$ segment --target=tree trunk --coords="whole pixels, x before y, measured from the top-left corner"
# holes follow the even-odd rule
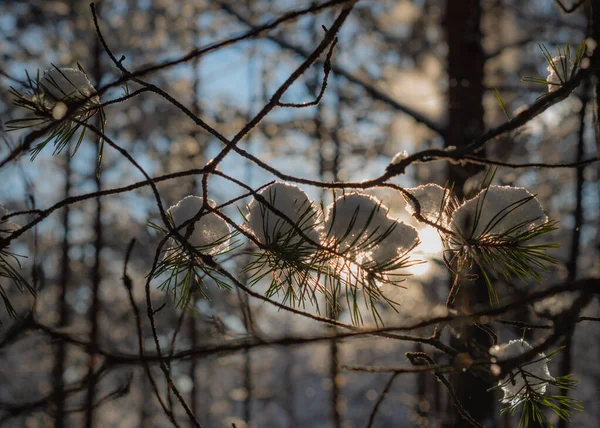
[[[94,426],[94,419],[93,415],[96,392],[97,380],[93,374],[94,370],[96,357],[94,349],[98,345],[99,331],[99,322],[98,317],[100,310],[99,288],[101,280],[101,253],[103,245],[102,214],[102,202],[101,198],[96,198],[96,205],[94,225],[95,239],[94,245],[95,255],[91,273],[92,301],[88,316],[90,323],[90,341],[92,348],[89,358],[89,366],[86,398],[85,427],[90,428]],[[94,53],[93,76],[96,87],[100,87],[100,82],[102,74],[101,63],[102,48],[99,40],[96,40],[94,46]],[[98,165],[98,169],[95,173],[95,183],[96,191],[100,191],[102,188],[100,165]],[[96,156],[100,156],[100,144],[96,144]],[[97,128],[102,129],[100,125],[101,118],[98,116]],[[97,9],[100,9],[101,3],[97,3]]]
[[[63,235],[60,274],[60,288],[57,305],[59,312],[58,328],[68,326],[69,308],[66,300],[66,296],[70,279],[70,263],[69,252],[70,248],[69,233],[70,206],[67,205],[63,211]],[[65,399],[64,381],[63,378],[67,354],[67,345],[63,340],[57,340],[52,376],[56,407],[54,424],[55,428],[62,428],[66,426]],[[71,154],[68,149],[65,164],[65,177],[64,198],[70,197],[71,183]]]
[[[459,147],[467,144],[484,131],[483,86],[484,66],[485,58],[482,46],[482,36],[480,28],[482,10],[480,0],[448,1],[446,5],[444,26],[446,30],[448,49],[448,123],[445,145]],[[494,415],[494,394],[486,391],[491,385],[467,372],[452,376],[452,381],[457,397],[467,412],[477,421],[485,424]],[[460,312],[469,312],[476,304],[483,304],[489,301],[486,286],[482,278],[470,281],[461,280],[460,290],[454,302],[455,308]],[[460,329],[460,338],[454,345],[463,351],[472,355],[476,347],[485,348],[491,345],[490,336],[474,326],[470,326]],[[453,183],[456,196],[463,198],[463,187],[467,179],[480,171],[481,167],[474,165],[465,166],[449,164],[448,180]],[[459,428],[472,426],[457,412],[453,403],[449,399],[447,416],[443,426]]]
[[[580,253],[581,229],[584,223],[583,200],[583,190],[585,181],[584,172],[585,167],[580,167],[575,170],[576,174],[575,192],[576,198],[576,206],[573,214],[574,218],[574,224],[571,238],[569,259],[567,263],[568,278],[569,282],[575,280],[577,276],[579,253]],[[586,79],[583,85],[583,90],[581,103],[580,122],[578,137],[577,153],[576,162],[582,161],[585,156],[585,133],[586,113],[588,102],[588,96],[590,89],[589,79]],[[573,367],[572,350],[573,346],[574,332],[565,337],[564,348],[561,354],[561,359],[559,367],[559,376],[565,376],[572,373]],[[558,428],[567,428],[569,422],[560,418]],[[562,390],[560,395],[569,396],[569,390]]]

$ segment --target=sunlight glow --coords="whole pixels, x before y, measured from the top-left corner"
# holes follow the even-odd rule
[[[429,262],[427,261],[424,263],[416,264],[411,266],[406,269],[411,275],[420,276],[418,275],[423,275],[429,271],[431,266]]]
[[[430,226],[425,226],[418,231],[421,242],[416,248],[415,250],[424,254],[440,254],[443,250],[443,245],[441,240],[436,229]]]
[[[418,231],[421,242],[414,250],[414,258],[423,260],[424,263],[414,265],[407,268],[408,272],[413,275],[418,276],[427,274],[431,268],[431,258],[436,255],[439,256],[443,250],[443,244],[441,238],[440,238],[436,229],[430,226],[426,226],[419,229]]]

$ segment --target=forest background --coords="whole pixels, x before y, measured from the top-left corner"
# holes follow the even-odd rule
[[[9,244],[12,252],[20,255],[21,274],[35,290],[35,297],[3,277],[1,285],[17,316],[0,309],[0,422],[5,426],[216,426],[259,427],[466,426],[517,427],[519,416],[500,415],[502,391],[485,392],[492,384],[473,376],[463,359],[471,349],[522,338],[535,345],[552,336],[554,343],[545,353],[564,347],[549,363],[552,376],[573,375],[579,386],[567,394],[580,400],[585,410],[571,413],[573,427],[596,427],[600,418],[596,397],[600,394],[598,300],[593,289],[600,274],[600,215],[598,102],[600,10],[593,1],[513,0],[409,0],[301,2],[282,0],[230,1],[103,0],[95,4],[98,29],[87,1],[4,1],[0,3],[0,118],[0,203],[12,214],[10,221],[22,226],[37,223]],[[223,152],[223,143],[211,130],[227,138],[243,137],[221,162],[217,169],[255,191],[274,180],[296,183],[314,200],[329,205],[344,182],[367,182],[392,171],[387,178],[362,189],[385,203],[392,216],[416,227],[423,242],[411,254],[426,263],[410,266],[404,282],[381,289],[398,307],[376,304],[385,328],[423,323],[426,327],[387,334],[367,311],[358,331],[331,324],[353,324],[352,313],[345,307],[335,314],[320,297],[319,311],[311,302],[297,308],[314,317],[291,312],[262,299],[270,281],[254,283],[243,269],[253,256],[243,235],[236,237],[239,246],[220,262],[246,289],[233,285],[231,291],[208,283],[204,294],[191,293],[184,309],[154,281],[148,291],[155,310],[148,307],[146,283],[162,234],[147,224],[162,222],[155,195],[139,168],[106,142],[98,175],[98,139],[89,131],[75,154],[75,140],[54,156],[49,146],[32,161],[27,151],[35,142],[33,129],[8,132],[7,122],[25,116],[10,89],[24,90],[39,71],[81,65],[96,89],[123,79],[100,95],[103,102],[131,95],[105,107],[105,134],[151,177],[166,209],[190,194],[202,196],[205,164]],[[397,190],[380,186],[384,181],[407,189],[428,183],[453,184],[456,197],[472,198],[493,167],[495,184],[526,187],[560,227],[543,238],[561,246],[549,251],[556,260],[542,280],[494,279],[501,302],[490,307],[482,280],[470,278],[462,289],[457,313],[483,312],[520,300],[521,304],[478,321],[484,328],[455,322],[445,303],[454,278],[442,259],[443,245],[436,231],[408,215],[405,199]],[[570,43],[572,57],[582,41],[587,41],[585,66],[562,87],[548,95],[548,86],[523,77],[548,75],[544,48],[553,56]],[[208,194],[229,218],[242,225],[253,192],[213,173]],[[425,370],[405,353],[425,352],[436,364],[454,367],[445,384],[434,370]],[[480,141],[477,152],[454,154],[442,151]],[[387,168],[396,154],[405,150],[409,156],[404,168]],[[437,340],[462,351],[450,356],[431,345]],[[435,316],[444,319],[441,337],[433,330]],[[316,99],[315,105],[287,107],[281,103],[306,103]],[[291,307],[281,293],[269,299]],[[579,295],[586,303],[571,311]],[[417,157],[423,150],[433,150],[434,156]],[[552,422],[567,426],[546,409]],[[135,78],[126,73],[151,68]],[[165,358],[155,358],[157,342]],[[283,98],[271,104],[283,86]],[[147,356],[140,356],[138,339]]]

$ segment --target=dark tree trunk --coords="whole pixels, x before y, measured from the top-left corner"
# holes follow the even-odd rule
[[[444,26],[446,30],[448,49],[448,125],[446,133],[446,145],[459,147],[467,144],[484,131],[484,116],[483,101],[484,89],[483,82],[485,57],[482,46],[482,36],[480,28],[482,10],[480,0],[471,0],[457,1],[447,0]],[[475,420],[484,423],[494,416],[494,394],[486,391],[491,385],[468,372],[451,376],[458,400]],[[454,302],[455,308],[460,312],[466,312],[478,304],[483,304],[489,301],[486,285],[481,278],[474,280],[461,280],[460,289]],[[454,344],[472,356],[476,348],[485,348],[491,346],[490,335],[471,325],[460,330],[460,341]],[[463,198],[463,187],[467,179],[480,171],[481,167],[473,165],[464,166],[449,164],[448,179],[454,185],[455,193],[458,197]],[[459,415],[451,401],[449,400],[447,416],[443,426],[457,428],[472,426]],[[470,343],[467,348],[462,344]]]
[[[59,312],[59,316],[58,327],[64,327],[68,325],[69,321],[69,309],[66,297],[70,280],[70,259],[69,254],[70,246],[69,235],[70,207],[68,204],[63,210],[63,239],[61,245],[60,278],[60,288],[57,305]],[[54,424],[55,428],[62,428],[67,425],[67,421],[65,395],[64,374],[67,355],[67,346],[64,341],[58,340],[55,349],[54,365],[52,373],[52,379],[55,397],[55,413]],[[69,198],[71,191],[71,152],[68,146],[66,152],[64,198]],[[70,15],[74,19],[76,15],[74,2],[72,0],[69,4]]]
[[[190,393],[191,411],[195,416],[200,422],[199,411],[200,413],[198,396],[199,392],[199,387],[196,374],[198,366],[197,359],[193,355],[190,362],[190,370],[189,375],[192,382],[192,387]],[[200,71],[200,56],[193,59],[192,71],[194,74],[192,108],[193,113],[199,117],[202,113],[200,96],[199,93],[201,88]],[[188,332],[191,346],[194,348],[199,345],[197,340],[198,332],[197,320],[195,314],[190,314],[188,321],[189,328]],[[200,34],[200,30],[196,27],[193,32],[195,41],[197,44]],[[192,138],[197,141],[201,134],[195,129],[191,134]],[[194,181],[193,190],[192,194],[197,194],[198,188],[196,179]],[[192,305],[195,306],[197,301],[197,292],[192,297]],[[190,421],[190,422],[193,427],[193,421]]]
[[[314,138],[318,145],[318,153],[319,175],[321,180],[330,180],[337,181],[339,169],[340,147],[339,136],[337,132],[342,125],[339,114],[337,118],[338,123],[335,131],[332,131],[330,136],[322,119],[322,103],[317,104],[317,110],[314,118],[315,128]],[[332,339],[329,344],[329,353],[330,359],[329,374],[329,378],[331,386],[331,393],[330,397],[331,401],[330,408],[332,423],[333,428],[341,428],[342,424],[341,404],[342,390],[340,381],[339,358],[339,347],[336,339]],[[337,320],[339,315],[338,312],[337,303],[340,296],[337,290],[331,290],[331,302],[326,302],[328,319]],[[319,73],[315,73],[315,77],[308,83],[307,87],[310,94],[317,94],[321,85],[322,81]],[[328,159],[325,155],[324,145],[327,138],[331,138],[336,148],[333,159]],[[316,21],[313,24],[314,29],[313,38],[313,42],[316,42],[320,36],[321,29],[317,26]],[[335,326],[330,326],[329,329],[332,336],[335,336],[337,330]],[[340,112],[341,108],[336,109]]]
[[[597,46],[592,57],[592,67],[595,67],[594,76],[595,83],[594,86],[594,98],[595,106],[594,104],[595,120],[594,119],[595,126],[595,131],[596,145],[599,152],[600,150],[600,55],[599,46]],[[600,4],[596,1],[590,1],[589,3],[591,20],[591,38],[597,42],[600,40]]]
[[[446,30],[448,49],[448,124],[446,132],[446,146],[455,146],[459,147],[468,143],[484,131],[484,115],[483,102],[484,88],[483,83],[485,58],[482,46],[482,36],[480,28],[481,14],[481,6],[478,0],[470,0],[458,1],[448,0],[446,9],[444,26]],[[462,187],[468,178],[481,170],[480,166],[471,164],[467,166],[449,164],[448,179],[456,185],[455,189],[457,196],[462,197]]]
[[[102,214],[102,199],[97,197],[96,202],[94,225],[95,240],[94,245],[95,254],[91,274],[92,301],[88,316],[90,324],[90,341],[92,348],[89,358],[88,380],[86,398],[85,427],[90,428],[94,426],[94,404],[97,386],[97,380],[94,374],[96,355],[93,348],[98,346],[99,330],[99,322],[98,317],[100,310],[99,290],[101,279],[101,254],[103,245]],[[102,74],[101,63],[102,48],[99,39],[94,42],[94,53],[93,76],[96,87],[100,87],[100,83]],[[100,191],[102,188],[100,165],[98,165],[98,169],[95,173],[94,179],[95,183],[96,191]],[[96,156],[100,156],[100,144],[96,144]],[[97,128],[102,129],[99,118],[97,124]],[[99,11],[101,5],[100,1],[96,6]]]
[[[284,360],[284,373],[283,388],[285,396],[284,407],[288,416],[289,420],[287,427],[290,428],[295,428],[297,424],[295,408],[295,399],[297,391],[296,382],[294,375],[294,367],[296,362],[294,348],[290,347],[291,348],[285,348],[281,351],[282,357]],[[288,314],[286,321],[287,326],[286,331],[287,335],[291,337],[292,331],[291,325],[292,325],[293,320]]]
[[[61,246],[60,283],[60,288],[57,306],[59,311],[59,316],[58,327],[64,327],[68,325],[69,309],[66,298],[70,276],[70,263],[69,252],[70,248],[69,233],[70,205],[67,205],[63,211],[63,238]],[[67,352],[67,347],[64,341],[58,340],[55,349],[54,365],[52,375],[55,398],[56,411],[54,424],[55,428],[61,428],[66,426],[65,399],[65,395],[63,375],[64,374]],[[71,189],[71,156],[67,149],[65,168],[65,177],[64,198],[69,198]]]
[[[600,63],[600,54],[599,47],[597,47],[592,57],[592,66],[596,68],[593,76],[594,82],[594,113],[595,137],[597,153],[600,153],[600,69],[598,66]],[[592,28],[592,39],[598,41],[600,40],[600,3],[591,1],[589,3]],[[600,377],[596,377],[596,391],[600,391]],[[597,176],[600,176],[600,165],[596,167]],[[600,239],[597,240],[597,249],[600,249]],[[600,415],[597,422],[600,426]],[[600,230],[596,236],[600,238]]]
[[[574,224],[572,234],[569,259],[567,263],[568,278],[569,282],[577,278],[578,263],[580,248],[581,228],[584,222],[583,201],[583,189],[585,180],[584,173],[585,167],[580,167],[576,169],[576,181],[575,185],[576,205],[573,215],[574,217]],[[588,96],[590,89],[589,79],[586,79],[583,85],[581,112],[580,113],[580,126],[578,136],[577,154],[576,161],[579,162],[583,160],[585,156],[585,133],[586,113],[588,102]],[[565,337],[564,348],[561,354],[561,360],[559,368],[559,376],[565,376],[571,373],[573,369],[572,349],[574,332]],[[567,428],[569,422],[560,418],[558,428]],[[562,390],[561,395],[569,396],[569,390]]]
[[[196,419],[199,419],[198,396],[197,398],[199,387],[198,389],[196,374],[197,366],[197,362],[196,358],[192,358],[190,362],[190,370],[189,375],[192,383],[192,387],[190,393],[190,407],[193,414],[195,415]],[[197,338],[197,333],[196,318],[193,314],[188,317],[190,344],[194,350],[198,345]]]

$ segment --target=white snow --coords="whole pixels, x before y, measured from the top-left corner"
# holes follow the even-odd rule
[[[443,207],[445,211],[450,200],[449,191],[438,185],[434,184],[427,184],[412,188],[405,189],[416,198],[420,206],[420,214],[425,218],[433,222],[438,222],[440,219],[443,225],[447,222],[446,216],[441,212]],[[406,208],[409,213],[414,214],[417,212],[417,207],[411,199],[405,198],[407,202]]]
[[[365,194],[353,193],[337,198],[329,207],[325,227],[326,240],[340,252],[349,252],[353,256],[359,256],[363,253],[370,253],[369,258],[377,265],[389,263],[414,247],[418,241],[418,235],[416,229],[404,223],[392,219],[387,216],[388,209],[377,199]]]
[[[303,190],[296,186],[280,182],[276,182],[263,189],[259,193],[271,206],[282,213],[301,229],[304,235],[315,242],[319,242],[319,234],[317,227],[319,216],[315,206]],[[272,211],[266,203],[253,199],[248,206],[249,213],[248,218],[249,227],[262,244],[271,244],[275,243],[286,246],[295,246],[305,240],[287,220]],[[307,242],[306,246],[300,245],[304,248],[310,248]]]
[[[391,165],[395,165],[399,163],[404,159],[408,158],[408,152],[405,150],[403,150],[399,152],[392,158]]]
[[[44,90],[45,94],[57,102],[62,101],[67,104],[80,101],[89,97],[96,92],[94,88],[85,73],[77,69],[69,68],[55,68],[57,67],[45,71],[40,81],[40,84]],[[92,104],[100,104],[99,96],[95,95],[88,100]]]
[[[337,198],[328,208],[328,213],[325,226],[326,239],[333,241],[339,251],[343,252],[352,246],[356,246],[366,243],[367,240],[371,242],[386,231],[388,225],[384,224],[388,209],[377,199],[365,194],[357,193],[353,193]]]
[[[535,226],[541,225],[547,221],[547,217],[544,213],[537,199],[528,191],[524,188],[507,186],[491,186],[487,189],[482,190],[478,195],[462,204],[454,213],[451,220],[451,227],[454,232],[467,239],[472,238],[478,239],[484,236],[506,234],[511,237],[526,231]]]
[[[548,73],[549,73],[546,79],[547,81],[553,83],[548,85],[548,91],[553,92],[560,88],[560,87],[570,79],[572,70],[574,65],[572,60],[568,60],[563,56],[559,56],[552,58],[553,67],[549,64],[547,68]]]
[[[204,212],[200,218],[193,225],[193,230],[187,241],[194,247],[201,247],[200,251],[205,254],[214,255],[227,251],[229,247],[229,238],[225,239],[231,232],[228,223],[216,214],[212,212]],[[190,195],[184,198],[175,205],[169,208],[167,212],[171,215],[175,227],[178,227],[198,214],[202,206],[202,198]],[[182,237],[186,237],[188,232],[189,225],[179,229],[179,233]],[[215,206],[214,201],[208,200],[211,207]]]
[[[370,257],[377,265],[384,265],[394,261],[400,256],[404,255],[418,243],[418,234],[416,229],[411,226],[399,221],[388,218],[384,223],[390,223],[386,230],[389,230],[389,234],[379,242],[379,244],[373,248]]]
[[[513,372],[514,377],[506,376],[498,383],[502,386],[504,394],[502,402],[512,405],[516,404],[526,399],[526,390],[525,385],[528,384],[532,390],[541,395],[545,394],[548,385],[548,381],[553,381],[554,379],[549,372],[547,364],[548,360],[542,352],[534,360],[535,362],[525,364],[520,366],[523,371],[527,372],[526,376],[517,370]],[[508,343],[490,348],[490,353],[496,358],[501,361],[516,357],[532,349],[528,343],[522,340],[512,340]]]

